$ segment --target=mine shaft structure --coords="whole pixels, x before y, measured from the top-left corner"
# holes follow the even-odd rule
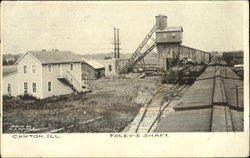
[[[158,57],[158,65],[157,67],[159,71],[167,69],[177,60],[179,51],[177,51],[182,41],[182,31],[183,33],[182,27],[167,27],[167,16],[162,15],[158,15],[157,17],[156,15],[156,23],[146,36],[139,46],[134,52],[131,57],[121,70],[119,73],[121,74],[130,72],[133,67],[140,62],[142,64],[140,65],[145,65],[144,57],[150,53],[153,55]],[[172,50],[166,54],[166,48],[170,48]],[[155,40],[153,36],[155,32],[156,36]],[[154,50],[154,48],[157,48],[157,54]]]
[[[144,59],[145,56],[151,52],[153,52],[155,56],[156,53],[152,50],[156,47],[156,43],[154,38],[153,37],[154,32],[155,34],[156,25],[154,25],[152,29],[150,31],[146,36],[137,49],[136,49],[131,57],[124,66],[119,73],[128,73],[131,69],[133,67],[139,62],[142,62],[140,63],[145,64]]]
[[[127,73],[131,71],[134,66],[140,62],[140,63],[145,66],[144,57],[150,53],[157,57],[157,72],[163,72],[177,65],[178,62],[181,58],[186,57],[192,58],[192,60],[199,63],[204,62],[210,62],[211,54],[203,51],[192,48],[182,45],[183,37],[183,28],[180,26],[173,26],[169,27],[167,24],[167,16],[163,15],[159,15],[155,17],[156,19],[156,23],[150,31],[146,36],[139,46],[134,52],[131,57],[127,62],[122,68],[119,74]],[[157,48],[157,52],[158,53],[154,52],[154,48]],[[155,33],[156,39],[152,38]]]
[[[174,66],[176,66],[178,61],[180,58],[180,49],[182,42],[183,38],[182,34],[184,29],[180,26],[168,26],[167,23],[167,16],[162,15],[158,15],[157,17],[156,15],[156,25],[157,27],[155,32],[156,34],[156,38],[158,57],[158,68],[157,66],[158,71],[165,71],[169,69]]]

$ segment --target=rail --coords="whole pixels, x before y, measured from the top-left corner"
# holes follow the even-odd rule
[[[153,98],[156,94],[157,93],[162,89],[162,87],[158,89],[154,95],[151,99],[149,103],[147,103],[147,105],[140,120],[136,128],[135,132],[137,132],[141,124],[141,123],[143,120],[147,112],[149,106],[152,101]]]
[[[153,123],[152,123],[147,131],[147,132],[151,132],[150,131],[156,122],[161,116],[163,112],[168,106],[179,94],[187,85],[174,84],[170,89],[171,90],[173,90],[178,89],[175,95],[172,97],[171,98],[166,105],[162,108],[162,104],[159,108],[159,111],[157,116],[154,120]],[[136,128],[135,132],[138,132],[139,127],[140,129],[141,124],[145,117],[147,112],[148,112],[148,109],[150,104],[151,103],[153,98],[158,92],[162,90],[163,87],[162,87],[160,88],[159,88],[152,98],[150,102],[150,103],[147,104],[147,105],[143,113],[142,117],[141,117],[139,122]]]
[[[169,105],[179,94],[187,85],[183,85],[178,91],[168,102],[163,108],[162,110],[161,107],[163,106],[160,107],[159,112],[156,118],[153,122],[149,128],[147,132],[150,132],[152,128],[155,124],[157,120],[159,120],[162,115],[162,114]]]

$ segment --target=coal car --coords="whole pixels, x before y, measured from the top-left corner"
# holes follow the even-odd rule
[[[176,66],[172,68],[171,68],[165,72],[164,73],[162,83],[176,83],[180,82],[183,76],[183,71],[189,67],[185,66]]]
[[[205,70],[206,66],[205,64],[202,64],[198,65],[194,65],[190,67],[189,67],[182,72],[183,73],[182,76],[181,83],[185,83],[192,84],[199,75]]]

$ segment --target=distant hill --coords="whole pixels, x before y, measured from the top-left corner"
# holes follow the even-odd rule
[[[12,54],[3,54],[2,59],[3,65],[12,65],[24,54],[14,54],[16,55]]]
[[[88,54],[80,55],[86,58],[90,58],[98,60],[102,60],[108,57],[110,58],[114,58],[114,54],[112,53],[99,53],[95,54]],[[131,57],[133,55],[131,54],[120,54],[120,58],[125,59],[127,59]]]
[[[102,60],[106,58],[114,58],[114,54],[112,53],[98,53],[94,54],[85,54],[81,55],[77,54],[75,54],[81,56],[79,57],[91,58],[97,60]],[[3,54],[3,65],[12,65],[23,55],[25,54],[15,54],[17,55],[11,54]],[[120,59],[127,59],[131,58],[132,54],[126,54],[121,53],[120,55]],[[149,54],[145,57],[145,61],[152,60],[152,59],[156,59],[156,56],[155,56],[150,53],[151,54]]]
[[[114,58],[114,54],[112,53],[99,53],[95,54],[88,54],[80,55],[86,58],[92,58],[98,60],[102,60],[106,57]],[[127,59],[131,58],[132,54],[120,54],[120,58],[123,59]],[[146,58],[151,58],[154,57],[152,58],[156,57],[150,53],[150,54],[147,55]]]

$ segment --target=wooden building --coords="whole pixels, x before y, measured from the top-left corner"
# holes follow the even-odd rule
[[[164,71],[170,68],[175,64],[177,63],[177,62],[179,51],[180,44],[182,43],[182,34],[183,30],[181,26],[175,27],[168,27],[167,24],[167,16],[162,15],[158,15],[157,17],[156,15],[156,39],[158,55],[158,62],[159,60],[158,67],[158,71]]]
[[[85,80],[87,76],[87,79],[96,79],[101,78],[105,76],[105,70],[104,65],[95,60],[91,59],[88,59],[84,58],[82,64],[82,79]]]
[[[106,77],[111,76],[113,76],[118,75],[118,74],[121,70],[124,65],[125,65],[128,60],[129,59],[125,59],[117,58],[115,59],[108,59],[100,60],[100,64],[101,63],[104,65],[105,69],[105,75]]]
[[[240,65],[244,64],[243,63],[243,51],[238,51],[236,52],[224,52],[222,56],[223,56],[223,58],[227,63],[229,66]]]
[[[3,73],[3,94],[6,95],[16,96],[20,95],[29,94],[41,99],[53,96],[62,95],[76,92],[80,92],[83,90],[82,86],[81,71],[81,61],[78,56],[71,52],[65,51],[29,51],[21,57],[18,60],[15,64],[16,68],[13,69],[13,71],[8,70],[8,73]]]
[[[185,57],[189,57],[194,61],[192,62],[201,63],[209,63],[211,59],[211,54],[200,50],[185,46],[182,45],[183,39],[183,29],[181,26],[177,26],[171,27],[167,26],[167,16],[162,15],[158,15],[157,17],[156,15],[156,40],[158,56],[158,68],[157,66],[158,71],[165,71],[176,65],[177,65],[178,61],[179,60]]]

